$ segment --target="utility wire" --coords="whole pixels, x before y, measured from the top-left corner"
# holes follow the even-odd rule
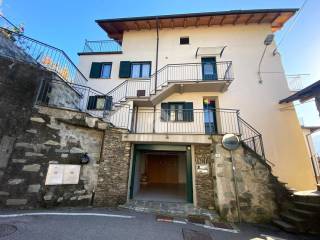
[[[273,52],[274,56],[277,52],[277,50],[290,31],[291,31],[297,22],[297,21],[299,18],[299,17],[304,9],[308,1],[309,0],[305,0],[298,12],[293,21],[291,25],[283,35]]]

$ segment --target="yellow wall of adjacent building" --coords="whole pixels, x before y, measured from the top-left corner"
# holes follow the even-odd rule
[[[310,160],[302,131],[294,109],[291,105],[278,105],[279,100],[290,95],[280,57],[279,55],[273,56],[274,44],[268,47],[262,65],[262,84],[259,83],[258,70],[258,64],[265,46],[263,44],[265,37],[272,31],[268,25],[249,25],[198,27],[163,29],[159,30],[159,69],[169,63],[190,63],[201,62],[201,58],[196,58],[195,54],[198,47],[212,47],[227,46],[221,58],[217,57],[217,61],[232,61],[234,80],[226,92],[222,93],[213,92],[175,93],[163,101],[192,101],[195,108],[202,108],[202,101],[204,96],[217,96],[218,107],[225,108],[240,109],[240,116],[244,119],[262,134],[267,159],[275,164],[273,171],[275,175],[279,176],[281,181],[288,183],[290,187],[300,190],[315,188],[315,183]],[[155,70],[156,30],[142,30],[125,32],[123,38],[123,54],[87,55],[80,56],[79,68],[88,78],[92,62],[113,62],[111,79],[89,79],[90,86],[102,92],[107,92],[126,79],[119,79],[119,61],[152,61],[152,74]],[[183,36],[190,36],[190,45],[179,45],[179,39]],[[159,104],[156,109],[161,109]]]

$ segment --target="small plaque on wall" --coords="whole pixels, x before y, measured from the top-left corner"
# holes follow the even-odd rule
[[[207,164],[198,164],[197,163],[196,168],[197,173],[208,174],[209,172],[209,165]]]
[[[50,164],[48,168],[48,170],[46,178],[45,185],[54,185],[73,184],[78,184],[79,180],[81,166],[80,165],[60,164]]]

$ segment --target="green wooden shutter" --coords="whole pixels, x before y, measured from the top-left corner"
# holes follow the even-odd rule
[[[169,104],[167,103],[161,103],[161,120],[166,121],[168,121],[170,116],[169,108]]]
[[[131,62],[127,61],[121,61],[120,63],[119,78],[129,78],[131,75]]]
[[[193,102],[187,102],[185,103],[184,104],[183,118],[183,122],[184,121],[192,122],[194,120],[193,113]]]
[[[106,99],[105,110],[111,111],[112,109],[112,96],[106,96]]]
[[[92,110],[96,109],[97,97],[98,96],[89,96],[89,98],[87,108],[88,110]]]
[[[94,62],[92,62],[90,73],[90,78],[100,78],[101,76],[102,63]]]

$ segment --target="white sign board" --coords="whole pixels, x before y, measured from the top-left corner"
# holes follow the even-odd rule
[[[209,172],[209,165],[207,164],[198,164],[197,163],[196,168],[197,173],[208,174]]]
[[[79,180],[81,166],[80,165],[60,164],[50,164],[48,168],[48,170],[46,178],[45,185],[53,185],[72,184],[78,184]]]

